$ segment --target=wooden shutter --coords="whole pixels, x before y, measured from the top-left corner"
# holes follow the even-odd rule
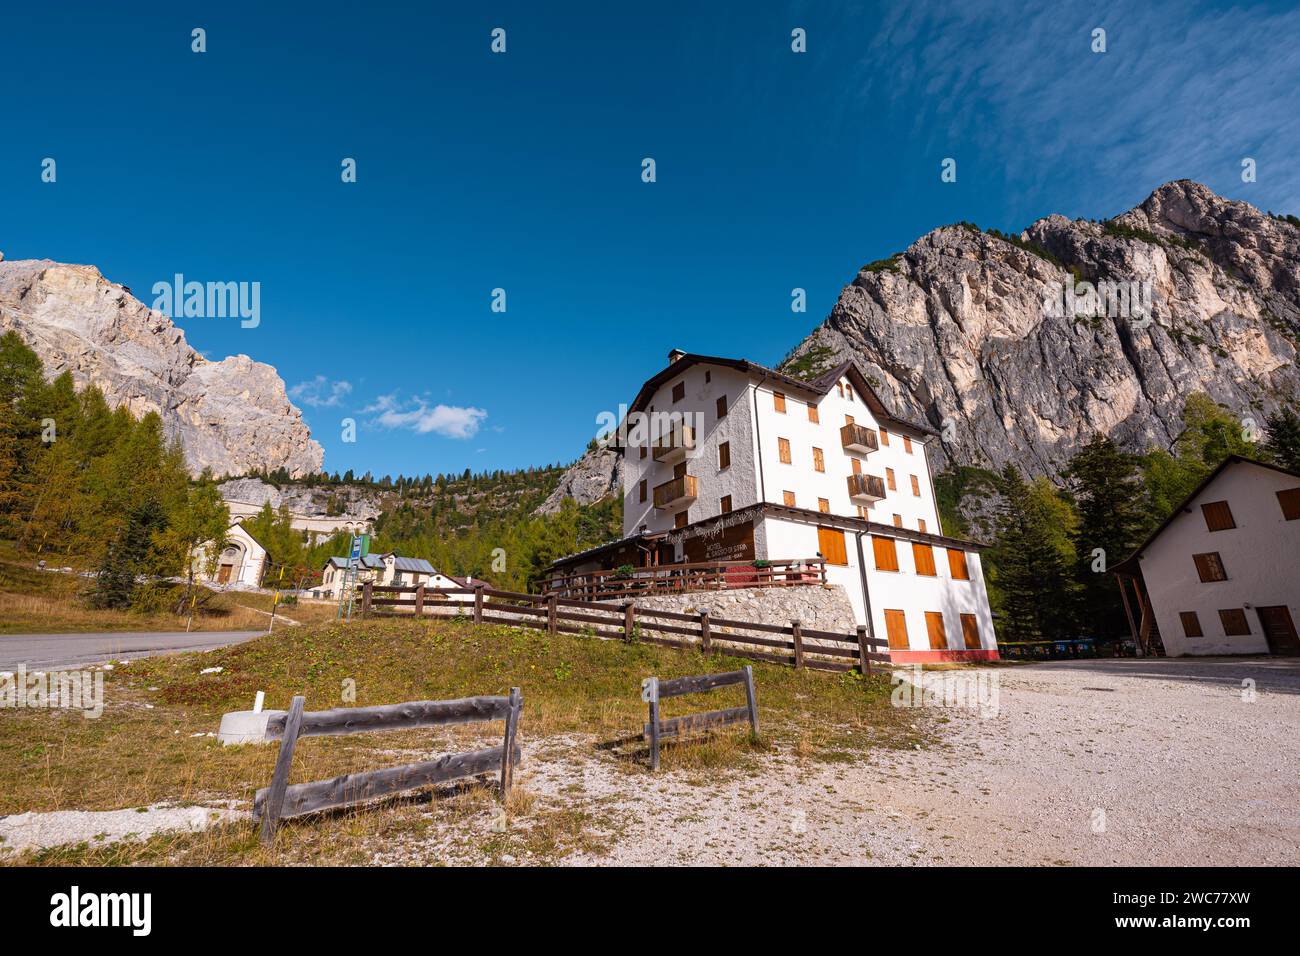
[[[1202,511],[1208,530],[1212,532],[1231,529],[1236,527],[1228,501],[1217,501],[1202,504]]]
[[[721,513],[728,513],[732,511],[732,497],[728,495],[722,497],[720,500],[720,509]]]
[[[716,401],[716,414],[718,419],[721,419],[727,416],[728,411],[727,400],[725,395],[718,397]]]
[[[783,501],[786,506],[795,508],[796,504],[795,492],[786,489],[783,493]]]
[[[862,470],[861,461],[856,458],[851,458],[852,468],[853,474],[861,474]]]
[[[809,422],[814,423],[819,423],[819,412],[817,406],[810,404],[807,407],[807,413]]]
[[[1238,608],[1218,610],[1226,636],[1241,636],[1250,634],[1249,624],[1244,609]]]
[[[918,476],[914,475],[910,475],[911,488],[913,495],[919,497],[921,494],[919,484]]]
[[[922,532],[927,532],[927,527],[926,522],[923,518],[918,520],[918,530]]]
[[[727,469],[730,465],[730,461],[729,442],[721,442],[718,447],[718,465],[719,469]]]
[[[674,528],[683,528],[688,522],[688,511],[684,511],[676,514],[674,518]]]
[[[947,552],[950,571],[950,576],[956,580],[970,580],[969,572],[966,555],[964,551],[958,549],[948,548]]]
[[[1179,614],[1185,637],[1204,637],[1203,631],[1199,621],[1198,614],[1194,611],[1184,611]]]
[[[640,503],[645,503],[647,500],[647,480],[641,480],[639,483],[639,499]]]
[[[815,470],[819,472],[824,472],[825,470],[824,457],[822,449],[817,447],[813,447],[813,462]]]
[[[1211,552],[1210,553],[1194,554],[1193,559],[1201,582],[1213,582],[1226,580],[1227,576],[1219,552]]]
[[[1300,487],[1281,490],[1276,493],[1281,509],[1286,520],[1295,520],[1300,519]]]
[[[773,395],[775,411],[779,413],[786,413],[786,396],[780,392],[774,392]]]
[[[981,649],[982,645],[980,638],[977,619],[974,614],[962,613],[960,619],[964,644],[967,649]]]
[[[897,514],[893,514],[892,518],[894,527],[902,527],[902,519],[901,515]]]
[[[873,556],[876,569],[882,571],[898,571],[899,567],[894,539],[872,536]]]
[[[896,483],[895,474],[892,468],[885,468],[886,474],[886,482],[889,490],[896,490]]]
[[[851,425],[855,423],[853,415],[845,414],[845,425]]]
[[[912,541],[912,548],[916,573],[925,576],[937,576],[932,546]]]
[[[822,498],[818,498],[818,510],[823,513],[830,513],[830,507],[828,499]]]
[[[672,387],[672,401],[675,402],[682,400],[685,395],[685,382],[679,382]]]
[[[844,533],[837,529],[824,528],[818,527],[819,549],[825,561],[829,564],[844,566],[848,564],[846,546]]]
[[[931,611],[925,612],[925,616],[930,648],[934,650],[944,650],[948,648],[946,631],[942,612]]]
[[[881,428],[879,433],[880,435],[881,444],[887,447],[890,445],[889,434],[884,428]]]
[[[907,454],[913,454],[912,442],[909,436],[904,436],[904,449]]]
[[[788,439],[784,438],[778,438],[779,459],[781,463],[789,464],[792,463],[790,444]]]
[[[910,643],[907,630],[904,610],[886,609],[884,613],[888,644],[889,649],[906,650],[910,648]]]

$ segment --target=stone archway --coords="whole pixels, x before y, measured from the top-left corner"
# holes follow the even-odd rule
[[[247,556],[247,549],[242,543],[235,541],[227,541],[218,559],[216,573],[216,582],[223,585],[238,582]]]

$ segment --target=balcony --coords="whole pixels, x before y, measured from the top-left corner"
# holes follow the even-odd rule
[[[858,453],[865,455],[877,450],[879,441],[876,431],[857,424],[847,424],[840,428],[842,445],[845,451]]]
[[[883,478],[869,475],[853,474],[847,476],[849,497],[853,502],[864,503],[883,500],[886,494]]]
[[[667,464],[675,464],[685,460],[687,453],[694,450],[696,442],[695,430],[689,426],[679,425],[667,436],[657,439],[652,448],[652,456],[654,461]]]
[[[653,497],[654,507],[658,509],[668,509],[689,504],[695,500],[698,494],[697,477],[688,475],[684,475],[657,486],[653,489]]]

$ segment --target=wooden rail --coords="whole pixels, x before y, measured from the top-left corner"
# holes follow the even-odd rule
[[[748,720],[753,734],[758,735],[756,699],[751,667],[747,665],[739,671],[685,677],[664,681],[652,676],[642,682],[642,696],[649,706],[649,718],[642,734],[650,741],[650,761],[652,770],[659,770],[661,739],[665,737],[683,737],[689,734]],[[743,683],[747,702],[745,706],[711,711],[664,720],[660,717],[660,701],[664,698],[708,692],[720,687]]]
[[[745,588],[762,588],[825,584],[827,580],[824,558],[772,560],[760,567],[749,561],[724,561],[660,565],[621,572],[612,568],[554,576],[545,584],[545,592],[576,599],[601,600],[661,593],[678,593]]]
[[[551,634],[566,633],[650,643],[663,646],[688,647],[748,659],[788,664],[801,668],[832,671],[858,670],[870,675],[872,662],[888,663],[887,641],[869,636],[866,626],[859,625],[853,635],[805,628],[799,620],[783,625],[715,618],[706,609],[693,613],[652,610],[627,604],[600,603],[562,598],[555,594],[533,595],[481,587],[470,589],[417,589],[413,597],[410,587],[364,585],[362,605],[364,614],[399,612],[404,609],[438,617],[466,617],[474,621],[544,630]],[[451,598],[455,594],[473,595],[473,602]]]
[[[443,701],[421,701],[370,707],[346,708],[304,713],[305,697],[295,696],[287,714],[269,718],[264,739],[281,741],[271,784],[255,793],[253,819],[261,819],[261,841],[271,843],[280,819],[355,804],[386,795],[498,770],[503,798],[508,795],[521,754],[517,742],[518,722],[523,703],[519,688],[512,688],[509,696],[477,697]],[[287,782],[297,741],[303,737],[375,732],[498,720],[506,722],[502,746],[443,756],[433,760],[289,786]]]

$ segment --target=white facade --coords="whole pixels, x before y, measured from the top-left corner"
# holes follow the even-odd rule
[[[1288,620],[1293,633],[1300,624],[1300,517],[1288,519],[1279,492],[1300,495],[1300,477],[1243,459],[1231,459],[1175,512],[1174,516],[1139,552],[1140,569],[1167,655],[1294,653],[1284,633]],[[1225,503],[1232,527],[1224,527],[1223,510],[1217,503]],[[1265,631],[1266,623],[1275,629],[1271,640]],[[1243,622],[1248,633],[1228,633],[1240,629]],[[1220,567],[1225,579],[1215,581]],[[1213,554],[1217,559],[1195,558]]]
[[[197,579],[211,585],[250,588],[260,587],[267,560],[267,551],[238,523],[233,523],[227,532],[215,567],[208,573],[206,552],[207,544],[195,551],[192,557]]]
[[[825,551],[839,551],[838,536],[843,535],[843,556],[826,552],[828,580],[844,587],[859,620],[879,636],[895,634],[895,652],[996,652],[996,642],[978,550],[943,537],[926,452],[929,431],[889,417],[857,369],[847,366],[810,384],[746,363],[673,353],[671,365],[645,385],[624,424],[624,535],[666,533],[673,550],[660,561],[699,561],[702,521],[717,539],[723,513],[769,504],[753,522],[752,558],[775,560],[812,558]],[[894,541],[897,571],[876,567],[872,535]],[[656,446],[686,444],[683,426],[694,429],[693,448],[656,461]],[[919,574],[913,558],[913,540],[933,558],[934,574]],[[947,554],[949,546],[962,552],[968,579],[953,579]],[[853,475],[875,477],[870,498],[850,496]],[[656,504],[656,488],[688,491],[686,495]],[[907,627],[903,643],[896,613],[890,631],[885,611],[901,612]],[[859,536],[865,562],[866,594],[858,556]],[[942,638],[932,616],[943,615]],[[843,431],[850,423],[868,432]],[[678,481],[683,474],[695,480],[686,486]],[[730,557],[723,547],[712,553]]]

